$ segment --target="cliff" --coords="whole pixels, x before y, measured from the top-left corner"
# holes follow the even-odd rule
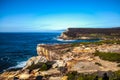
[[[120,70],[119,64],[120,62],[120,47],[119,40],[117,43],[117,41],[113,43],[98,42],[88,43],[77,43],[67,44],[49,45],[42,45],[38,44],[37,48],[37,52],[38,56],[35,56],[29,59],[26,64],[22,69],[5,71],[4,73],[0,74],[0,80],[11,80],[18,79],[30,80],[64,80],[63,78],[65,78],[65,80],[67,80],[69,77],[68,73],[76,71],[78,73],[76,74],[82,73],[86,73],[90,74],[98,72],[103,73],[101,72],[118,71]]]
[[[66,40],[73,39],[119,39],[120,33],[120,28],[119,27],[117,28],[69,28],[64,32],[61,34],[59,38]]]
[[[64,44],[50,45],[39,45],[38,43],[37,50],[37,54],[40,56],[44,56],[48,59],[47,60],[51,61],[54,60],[58,60],[62,59],[62,60],[66,59],[67,60],[68,58],[78,60],[79,58],[80,60],[82,56],[83,58],[87,56],[93,56],[93,53],[98,52],[102,52],[109,53],[107,52],[114,53],[120,53],[120,45],[117,43],[111,44],[109,43],[107,44],[102,41],[100,42],[92,42],[87,44],[81,43]]]

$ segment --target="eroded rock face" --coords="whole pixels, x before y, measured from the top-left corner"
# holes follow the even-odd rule
[[[56,54],[55,48],[53,52],[51,49],[48,48],[52,48],[50,46],[42,45],[38,45],[37,48],[37,54],[40,56],[45,56],[47,60],[55,60],[60,59],[60,58],[59,54]]]
[[[61,60],[59,59],[67,60],[71,60],[71,59],[80,57],[86,55],[91,55],[91,53],[94,53],[96,51],[94,47],[86,47],[82,45],[77,47],[74,47],[70,44],[64,44],[60,45],[38,45],[37,47],[37,51],[38,55],[43,56],[44,56],[48,59],[46,60]]]
[[[47,59],[43,56],[35,56],[37,57],[33,57],[28,60],[24,68],[23,67],[23,71],[25,69],[34,69],[41,66],[43,64],[47,62]]]
[[[63,60],[56,60],[54,64],[53,63],[52,68],[65,67],[66,66],[66,62]]]
[[[65,44],[61,45],[38,45],[37,47],[37,51],[38,55],[43,56],[47,58],[47,60],[62,60],[60,59],[67,61],[73,59],[77,60],[86,59],[84,58],[88,59],[88,58],[93,56],[92,54],[96,52],[96,51],[103,52],[109,52],[120,53],[120,45],[118,44],[110,44],[94,45],[86,45],[88,46],[82,45],[80,43],[80,45],[73,47],[72,45],[68,44]]]

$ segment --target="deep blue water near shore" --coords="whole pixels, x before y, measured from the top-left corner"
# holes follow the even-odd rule
[[[66,43],[81,42],[89,42],[98,41],[96,40],[74,40],[66,41],[58,39],[56,38],[62,33],[58,32],[51,32],[47,33],[43,32],[44,33],[0,33],[0,72],[6,69],[13,67],[21,67],[25,65],[25,63],[30,57],[35,56],[37,55],[36,48],[37,44],[59,44]]]

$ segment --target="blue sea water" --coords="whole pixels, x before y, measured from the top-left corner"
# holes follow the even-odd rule
[[[23,67],[28,59],[33,56],[36,56],[37,55],[36,48],[37,44],[62,44],[66,43],[81,42],[89,42],[98,41],[96,40],[69,40],[63,41],[65,40],[57,39],[57,37],[62,33],[58,32],[43,32],[41,33],[0,33],[0,72],[6,69],[16,67]]]

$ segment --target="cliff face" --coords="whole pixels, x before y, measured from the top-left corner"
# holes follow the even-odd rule
[[[115,38],[119,39],[120,33],[120,28],[69,28],[64,32],[63,32],[59,38],[67,40],[68,38],[68,40],[71,39],[117,39]]]
[[[72,44],[67,44],[51,45],[38,45],[37,48],[37,54],[40,56],[44,56],[48,59],[46,60],[55,60],[64,59],[68,60],[66,59],[71,59],[71,58],[76,60],[81,59],[82,56],[83,58],[87,56],[90,56],[88,57],[92,56],[92,53],[94,53],[98,51],[99,52],[104,52],[109,53],[107,52],[114,53],[112,52],[116,53],[120,53],[120,45],[118,44],[107,44],[97,45],[93,45],[89,44],[87,45],[79,44],[79,42],[77,46],[75,46]]]
[[[64,44],[62,45],[38,45],[37,48],[37,54],[40,56],[44,56],[49,60],[56,60],[60,59],[63,54],[64,53],[68,50],[70,49],[71,45],[67,44],[68,45]]]
[[[110,71],[108,70],[115,71],[120,70],[119,63],[114,62],[108,61],[109,56],[109,54],[113,53],[112,54],[112,56],[110,56],[114,61],[117,59],[120,63],[120,45],[118,44],[99,44],[101,45],[90,43],[92,44],[85,44],[77,43],[77,45],[72,44],[68,44],[50,45],[38,45],[37,48],[37,52],[38,56],[33,57],[28,60],[26,64],[23,68],[16,71],[12,70],[13,71],[7,71],[1,74],[0,75],[0,79],[3,80],[12,80],[16,79],[32,80],[37,80],[37,77],[40,76],[44,77],[46,80],[50,80],[52,76],[53,79],[55,75],[59,76],[60,79],[61,77],[61,69],[63,70],[62,73],[66,74],[65,73],[67,72],[76,71],[79,73],[91,73],[99,71]],[[100,53],[100,57],[93,55],[97,52],[102,52],[103,56],[101,59],[101,55]],[[107,57],[104,59],[108,59],[108,60],[101,60],[105,58],[103,57]],[[50,77],[45,77],[45,76],[49,76]],[[104,54],[108,54],[107,56]],[[113,58],[114,57],[115,57],[117,58]]]

